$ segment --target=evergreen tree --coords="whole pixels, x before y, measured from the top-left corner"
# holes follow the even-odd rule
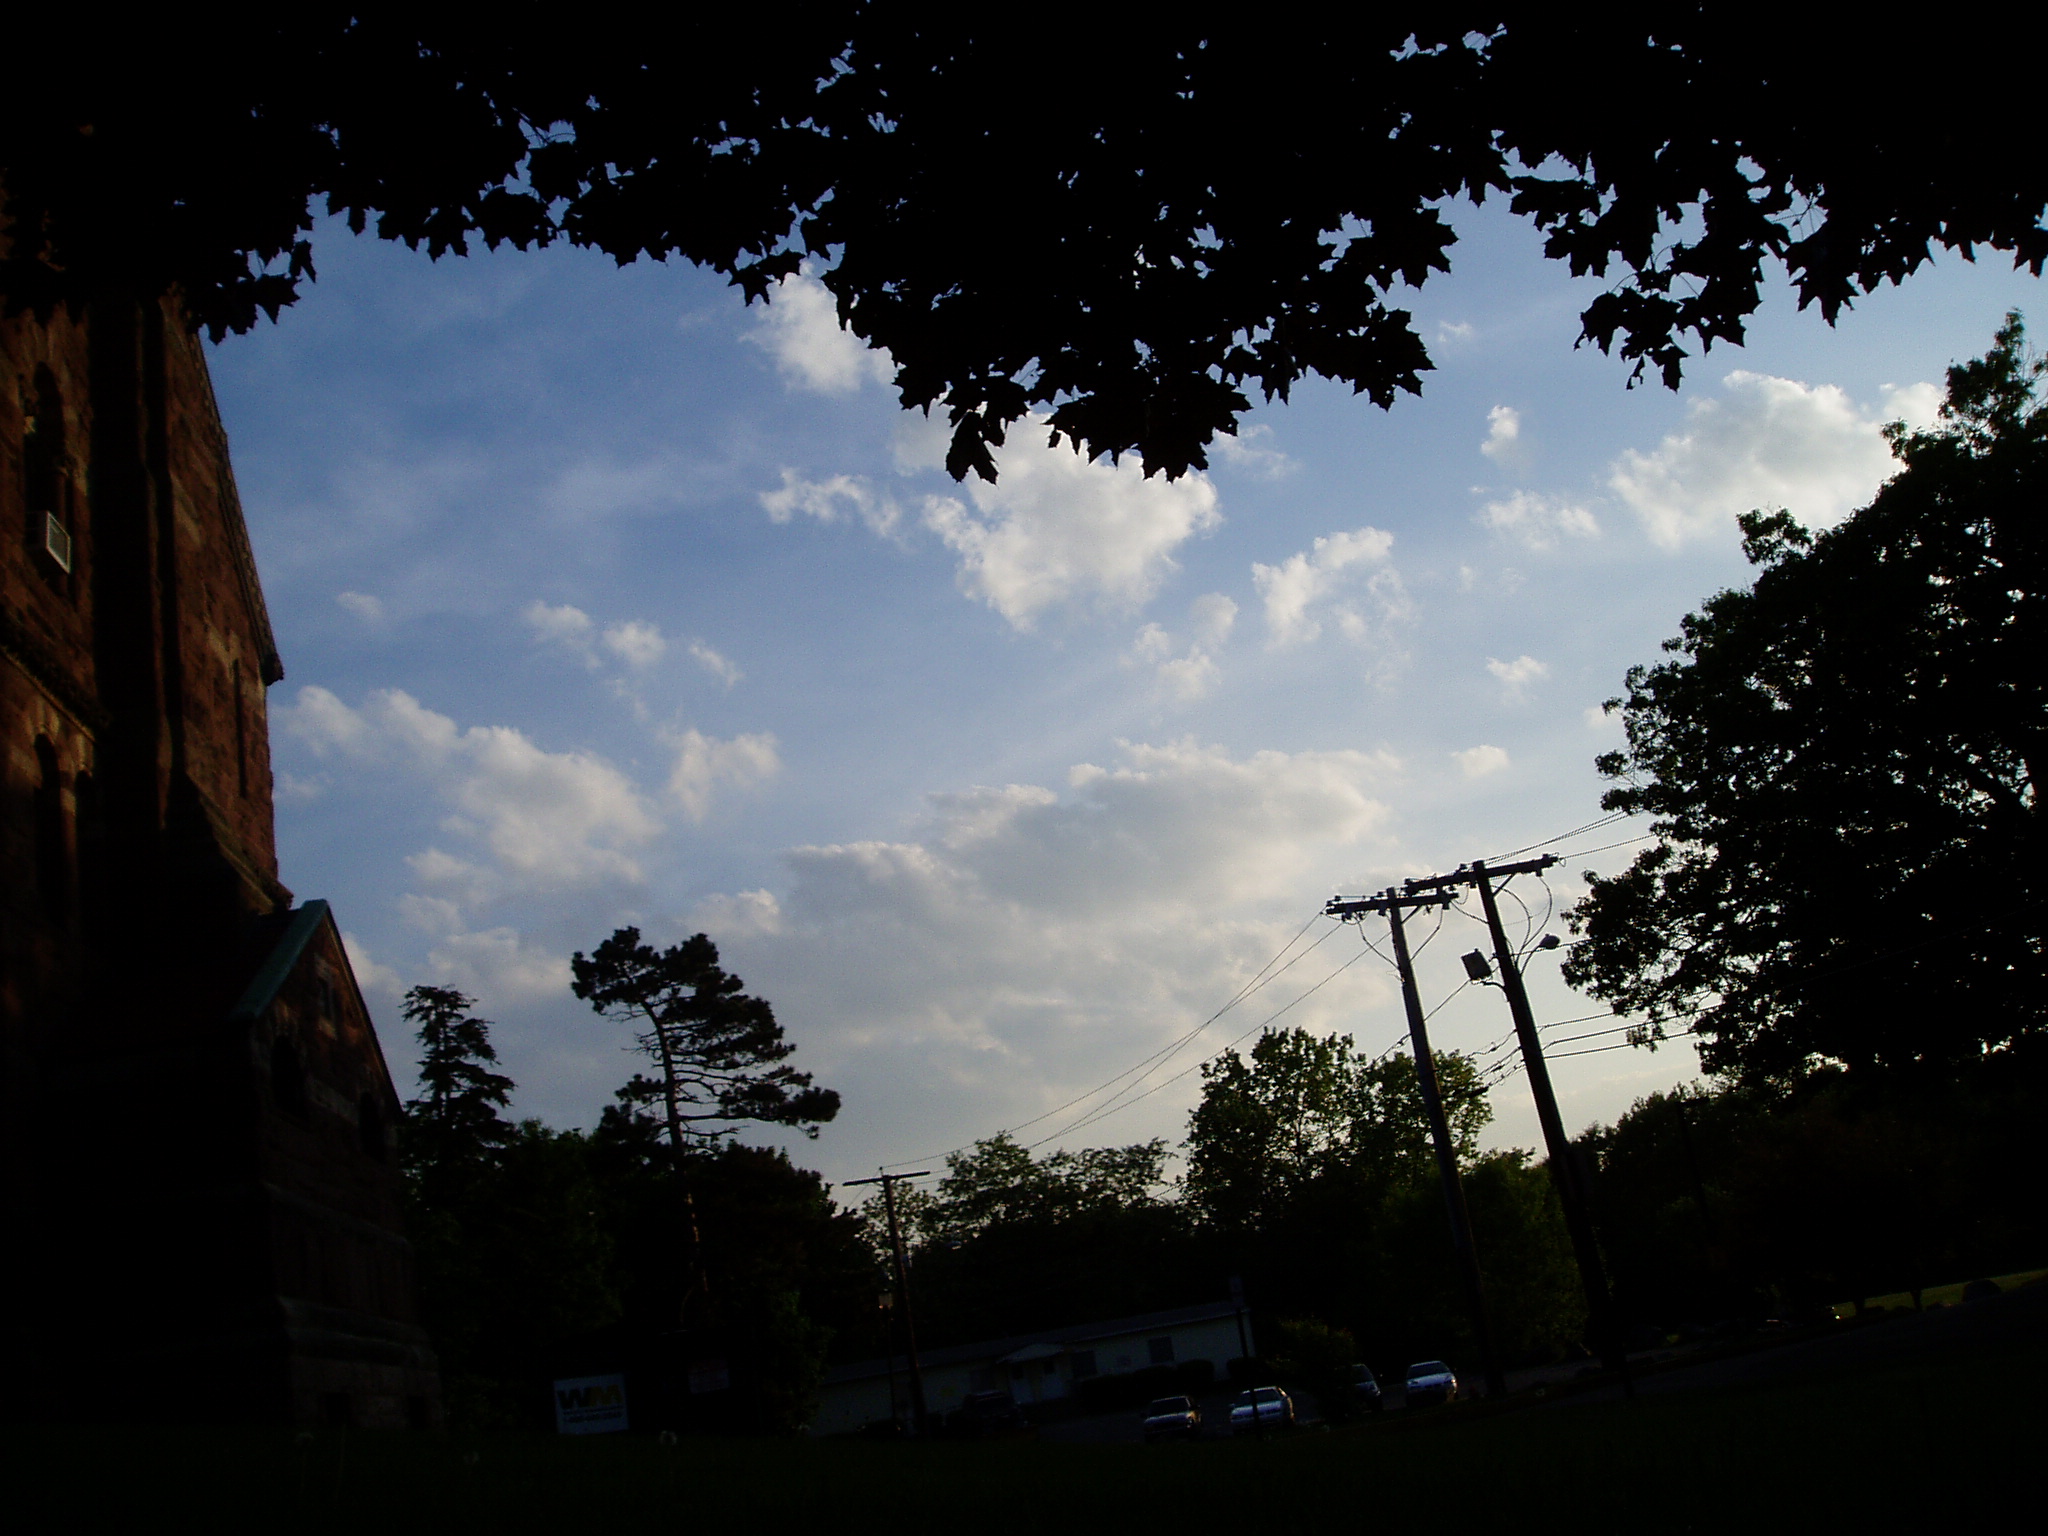
[[[703,933],[662,951],[642,943],[638,928],[621,928],[589,954],[572,956],[573,992],[602,1015],[634,1026],[639,1049],[658,1065],[659,1077],[636,1074],[617,1095],[628,1106],[660,1106],[673,1150],[679,1158],[687,1147],[716,1145],[748,1121],[801,1127],[810,1137],[839,1111],[839,1094],[812,1085],[811,1075],[784,1064],[795,1051],[766,1001],[743,993],[744,982],[719,968],[717,946]]]
[[[510,1077],[491,1069],[498,1057],[490,1041],[490,1022],[470,1015],[474,1000],[453,988],[420,985],[407,992],[402,1009],[404,1018],[416,1027],[422,1054],[418,1070],[422,1094],[407,1103],[403,1142],[405,1167],[415,1183],[462,1170],[477,1171],[511,1141],[514,1130],[502,1115],[515,1085]]]

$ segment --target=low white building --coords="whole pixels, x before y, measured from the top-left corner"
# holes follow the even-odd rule
[[[1247,1352],[1239,1336],[1237,1311],[1229,1301],[1047,1330],[1033,1334],[920,1351],[928,1410],[936,1417],[958,1408],[969,1393],[1007,1389],[1021,1406],[1068,1397],[1080,1380],[1202,1360],[1210,1362],[1220,1382],[1229,1361]],[[840,1366],[825,1373],[811,1432],[822,1435],[850,1433],[902,1413],[909,1401],[908,1363],[900,1353],[894,1360],[879,1359]]]

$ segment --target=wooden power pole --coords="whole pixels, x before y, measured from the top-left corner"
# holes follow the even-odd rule
[[[1489,1313],[1455,1146],[1452,1139],[1407,942],[1402,909],[1449,905],[1454,898],[1443,893],[1403,896],[1390,889],[1381,895],[1356,901],[1332,900],[1325,909],[1327,915],[1346,917],[1383,912],[1388,919],[1409,1028],[1411,1048],[1431,1136],[1468,1309],[1482,1361],[1489,1397],[1504,1395],[1504,1379],[1491,1330]]]
[[[913,1434],[923,1437],[928,1431],[928,1412],[917,1342],[906,1255],[901,1236],[894,1197],[894,1185],[899,1181],[929,1176],[929,1170],[908,1173],[881,1173],[877,1177],[847,1181],[848,1187],[875,1184],[881,1185],[897,1286],[905,1329],[906,1354],[910,1380]]]

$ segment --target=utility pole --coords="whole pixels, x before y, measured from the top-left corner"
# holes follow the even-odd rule
[[[848,1187],[875,1184],[881,1185],[897,1284],[905,1330],[906,1353],[910,1380],[913,1433],[921,1438],[927,1431],[927,1405],[917,1343],[906,1256],[900,1232],[894,1196],[895,1182],[929,1176],[929,1170],[908,1173],[881,1173],[877,1177],[847,1181]]]
[[[1561,861],[1549,853],[1523,862],[1489,868],[1484,861],[1475,861],[1450,875],[1403,882],[1409,893],[1469,884],[1478,891],[1492,939],[1501,989],[1508,1002],[1548,1152],[1548,1161],[1582,1278],[1590,1328],[1604,1364],[1622,1374],[1626,1388],[1626,1366],[1591,1215],[1589,1192],[1576,1151],[1564,1129],[1520,967],[1498,912],[1494,882],[1517,874],[1540,872]]]
[[[1448,906],[1454,898],[1445,894],[1403,896],[1390,889],[1378,897],[1349,902],[1334,900],[1326,905],[1325,914],[1345,917],[1379,911],[1387,916],[1406,1010],[1411,1046],[1452,1233],[1453,1243],[1466,1293],[1467,1304],[1482,1359],[1489,1397],[1504,1396],[1504,1379],[1493,1340],[1481,1271],[1458,1165],[1405,934],[1403,907]]]

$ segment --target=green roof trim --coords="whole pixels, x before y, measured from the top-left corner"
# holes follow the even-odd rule
[[[290,913],[282,934],[258,967],[229,1016],[230,1022],[254,1022],[272,1004],[320,926],[330,918],[330,905],[323,899],[312,899]]]

